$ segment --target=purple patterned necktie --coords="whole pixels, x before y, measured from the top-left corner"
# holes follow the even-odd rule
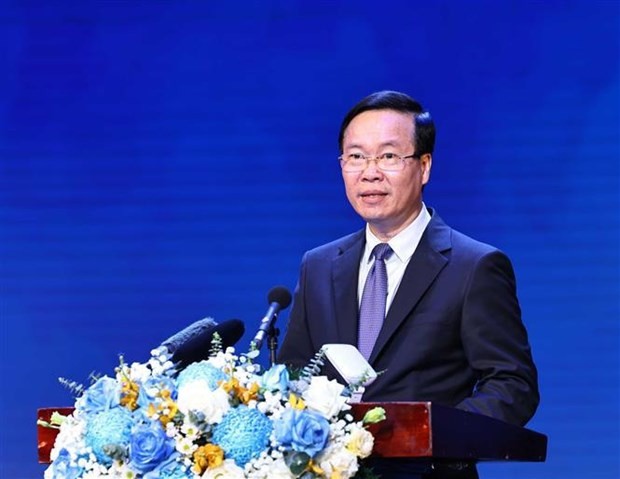
[[[377,338],[381,329],[385,316],[387,293],[387,275],[385,262],[391,255],[393,251],[388,243],[380,243],[374,247],[371,255],[375,257],[374,263],[367,277],[363,292],[360,309],[360,316],[358,342],[358,349],[367,360],[370,356]]]

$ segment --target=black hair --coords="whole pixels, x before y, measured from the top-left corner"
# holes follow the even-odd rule
[[[388,90],[373,93],[360,101],[347,113],[342,122],[339,134],[339,147],[341,154],[343,147],[343,141],[345,130],[353,119],[363,112],[371,110],[393,110],[405,113],[411,113],[413,117],[415,136],[414,141],[416,158],[428,153],[433,154],[435,139],[435,125],[429,112],[425,111],[421,104],[404,93]]]

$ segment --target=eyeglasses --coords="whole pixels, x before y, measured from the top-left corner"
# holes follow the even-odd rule
[[[420,159],[419,155],[414,154],[403,156],[393,153],[384,153],[378,156],[368,156],[357,153],[351,153],[349,154],[338,157],[342,170],[350,173],[363,171],[367,168],[370,161],[375,161],[377,168],[383,171],[400,171],[404,169],[406,163],[405,159]]]

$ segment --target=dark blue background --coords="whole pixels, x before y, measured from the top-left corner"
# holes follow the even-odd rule
[[[363,226],[346,202],[337,161],[337,131],[343,114],[362,96],[383,88],[403,90],[420,100],[435,116],[439,137],[426,199],[454,228],[504,249],[514,261],[523,311],[540,374],[542,404],[530,427],[549,434],[549,456],[546,464],[491,464],[481,467],[484,478],[617,478],[619,474],[619,288],[619,32],[620,18],[618,1],[541,1],[325,2],[264,0],[259,2],[79,2],[4,2],[0,14],[0,340],[0,477],[40,477],[43,467],[36,465],[35,408],[71,404],[70,396],[57,382],[58,375],[85,382],[90,372],[111,373],[120,351],[131,361],[145,359],[151,346],[200,317],[243,318],[248,330],[240,346],[244,350],[266,306],[266,293],[275,283],[294,287],[303,251]]]

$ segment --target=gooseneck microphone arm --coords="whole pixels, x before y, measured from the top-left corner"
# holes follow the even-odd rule
[[[280,286],[276,286],[269,291],[268,298],[269,307],[266,314],[262,319],[257,333],[252,341],[256,350],[260,350],[266,336],[269,340],[268,345],[270,352],[270,359],[272,365],[275,361],[275,357],[277,349],[277,339],[279,332],[275,325],[279,312],[285,309],[290,305],[292,298],[290,291],[286,287]]]
[[[267,334],[268,338],[269,362],[270,367],[276,363],[276,359],[278,346],[279,328],[275,328],[275,317],[269,329]]]

